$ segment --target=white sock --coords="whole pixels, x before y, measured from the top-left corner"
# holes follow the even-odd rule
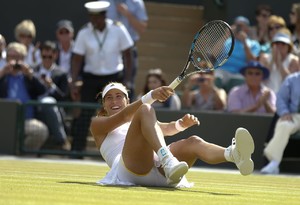
[[[275,167],[279,167],[279,163],[280,164],[278,161],[274,160],[273,160],[269,162],[268,166]]]
[[[157,152],[157,153],[159,160],[163,166],[165,165],[168,160],[169,159],[173,157],[173,155],[168,148],[169,147],[161,147]]]
[[[225,148],[224,155],[225,159],[230,162],[234,162],[234,160],[231,153],[232,149],[230,145],[229,147]]]

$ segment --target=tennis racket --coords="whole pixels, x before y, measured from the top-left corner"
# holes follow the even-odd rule
[[[181,73],[169,86],[174,89],[182,82],[184,78],[198,72],[208,72],[213,70],[221,66],[225,63],[232,53],[234,46],[234,35],[232,31],[230,26],[225,22],[221,20],[215,20],[207,23],[197,32],[192,42],[187,61]],[[194,68],[189,68],[191,62]]]

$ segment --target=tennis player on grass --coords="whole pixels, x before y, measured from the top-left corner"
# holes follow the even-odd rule
[[[250,175],[253,171],[254,165],[251,156],[254,150],[254,145],[252,137],[246,129],[242,128],[238,128],[232,141],[232,145],[226,148],[207,142],[195,135],[185,139],[166,145],[164,137],[174,135],[194,125],[201,124],[195,115],[187,114],[180,119],[167,123],[157,121],[155,111],[150,104],[157,100],[164,101],[174,93],[174,90],[165,85],[147,93],[139,100],[129,104],[127,89],[122,84],[113,82],[108,84],[104,89],[101,95],[102,99],[103,107],[96,117],[92,118],[90,129],[95,140],[96,145],[104,159],[110,168],[110,170],[104,178],[98,182],[99,184],[110,185],[132,185],[151,186],[174,187],[189,187],[191,186],[184,176],[197,159],[204,161],[211,164],[215,164],[229,161],[235,163],[242,175]]]

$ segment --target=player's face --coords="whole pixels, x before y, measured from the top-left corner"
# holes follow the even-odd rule
[[[120,111],[127,106],[128,102],[128,99],[127,99],[125,94],[119,90],[117,89],[112,89],[105,95],[104,100],[104,105],[103,103],[104,108],[108,114],[109,116],[116,113]]]

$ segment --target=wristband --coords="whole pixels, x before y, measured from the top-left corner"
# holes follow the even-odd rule
[[[181,119],[180,119],[176,121],[175,124],[175,128],[179,131],[183,131],[188,128],[183,127],[180,123]]]
[[[152,94],[153,91],[152,90],[150,91],[144,95],[142,96],[141,100],[143,104],[150,104],[151,105],[154,101],[155,103],[155,99],[153,99]]]

